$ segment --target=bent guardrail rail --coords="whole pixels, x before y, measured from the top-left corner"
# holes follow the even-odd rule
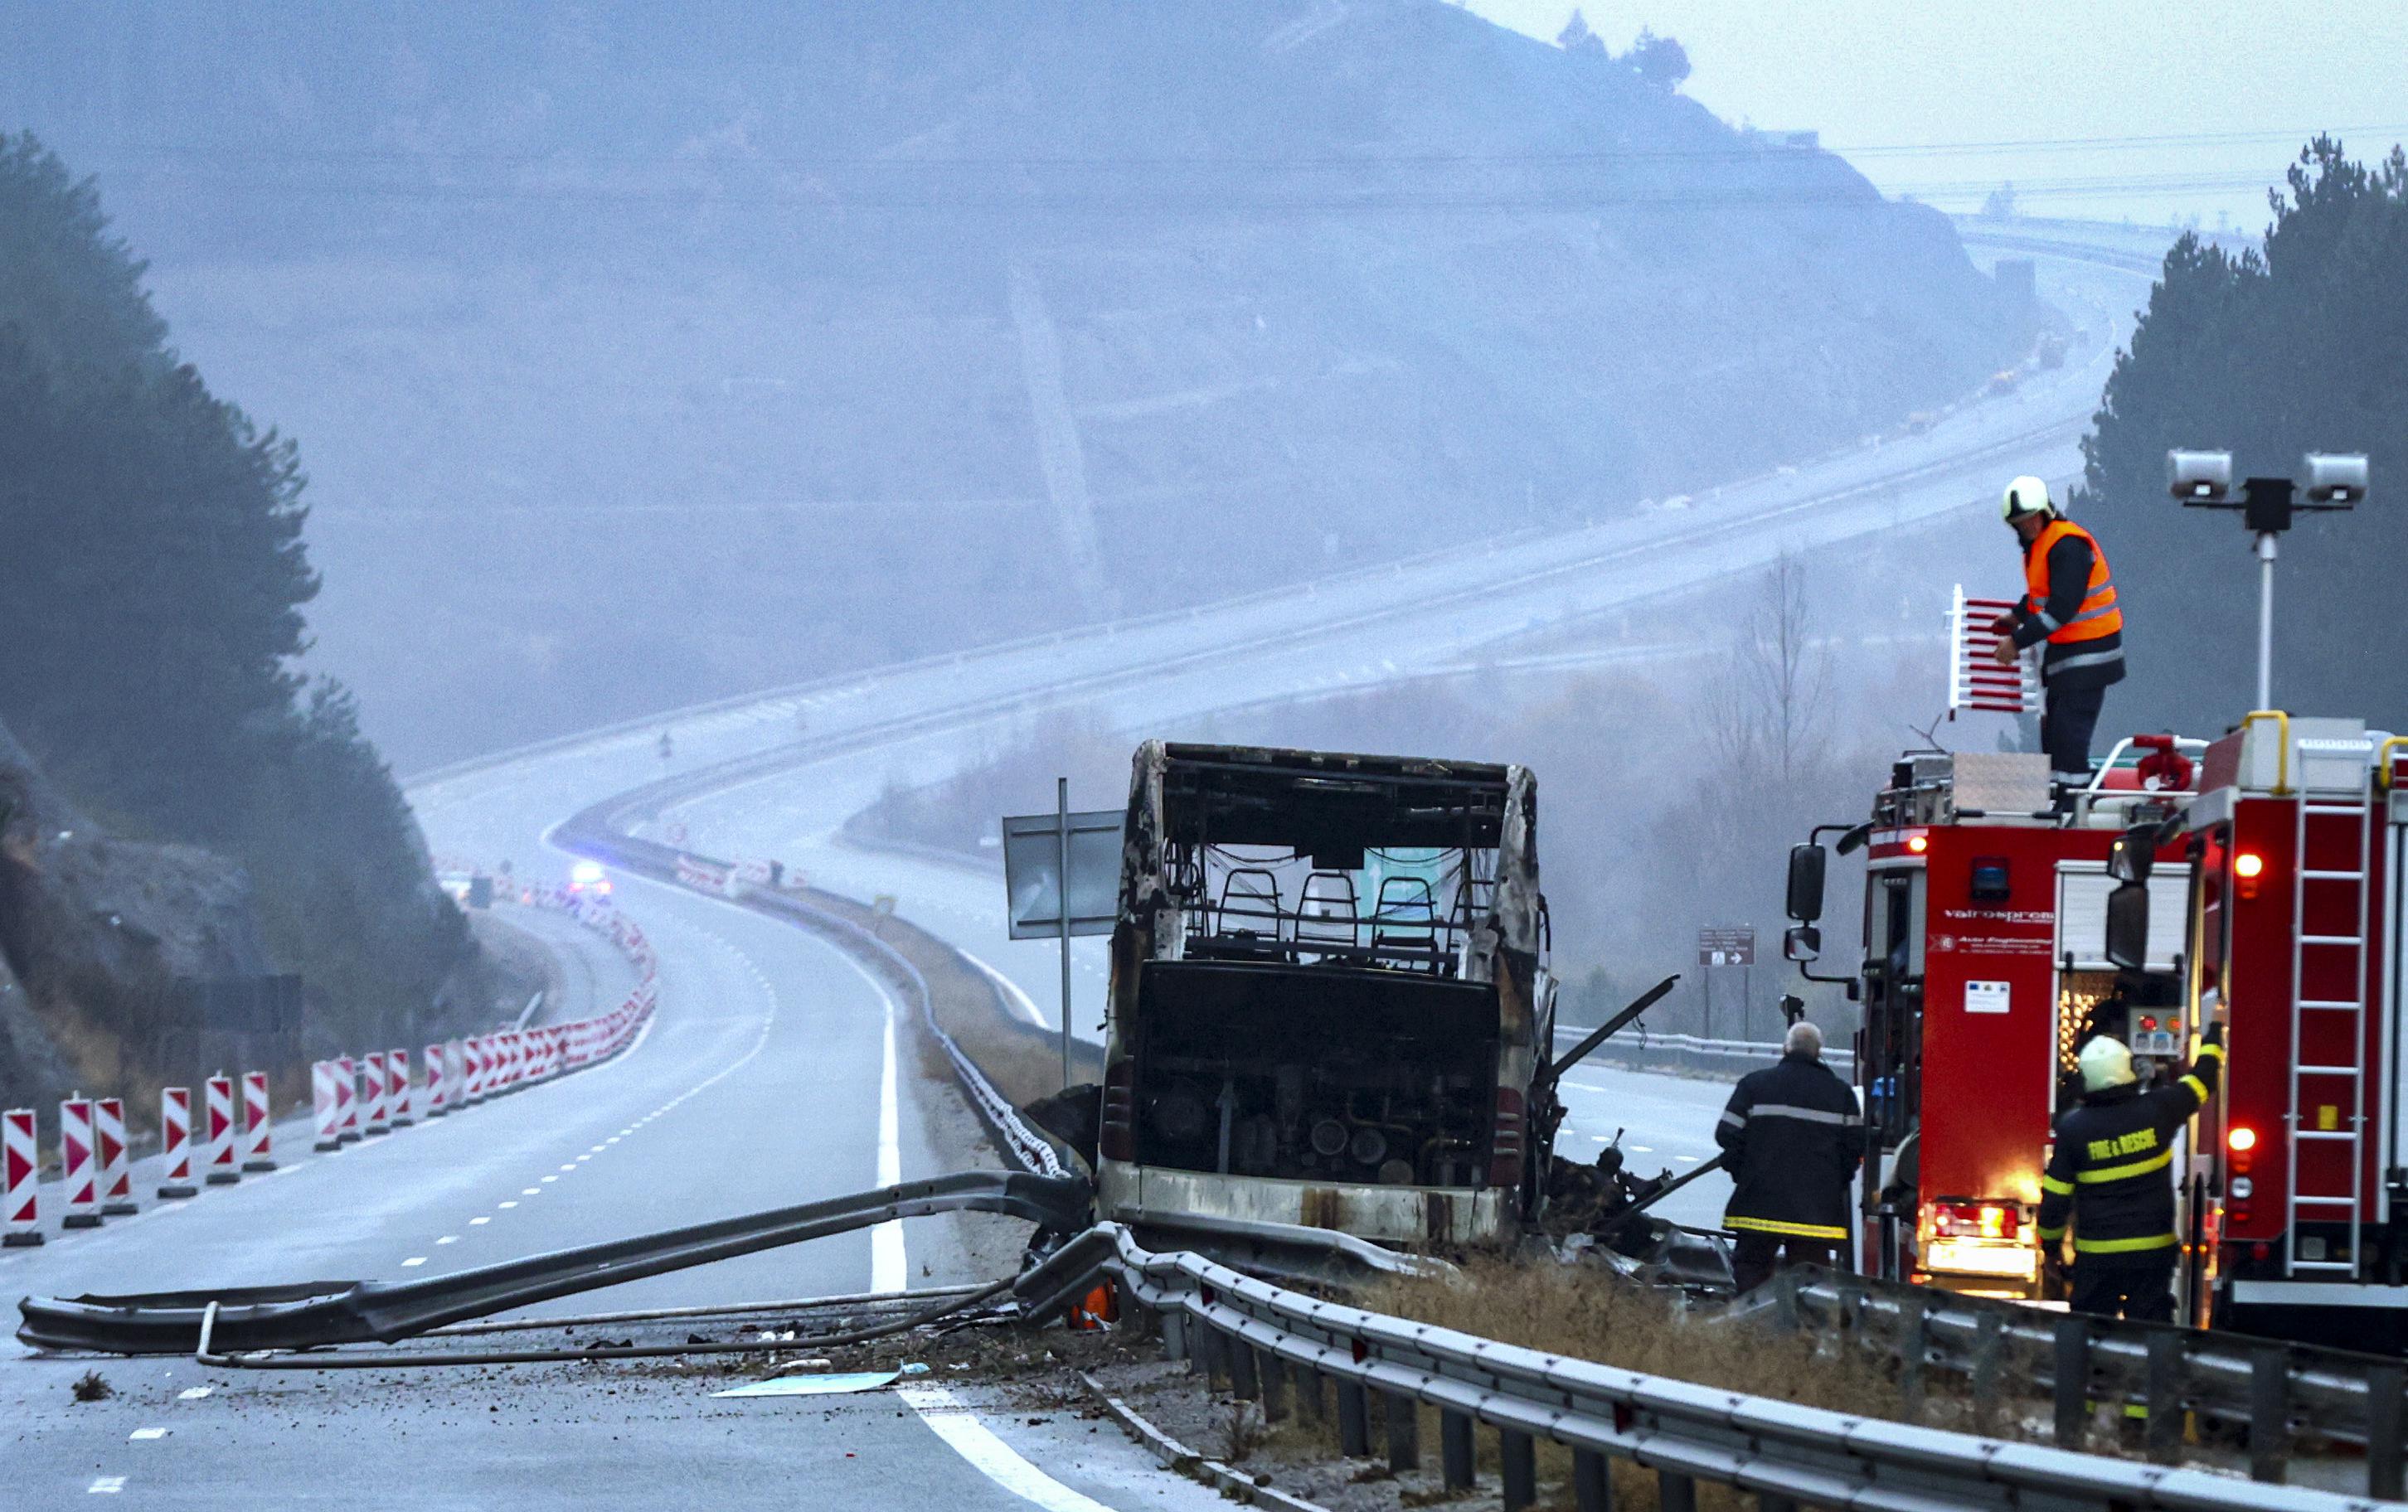
[[[1498,1430],[1505,1507],[1517,1510],[1536,1501],[1535,1443],[1543,1438],[1572,1449],[1574,1499],[1583,1512],[1599,1512],[1610,1504],[1606,1460],[1620,1457],[1659,1476],[1667,1506],[1692,1505],[1696,1481],[1718,1482],[1778,1505],[1908,1509],[1991,1509],[2006,1506],[2199,1512],[2356,1512],[2394,1504],[1878,1420],[1655,1376],[1505,1344],[1288,1291],[1190,1253],[1150,1253],[1121,1225],[1099,1224],[1024,1277],[1017,1290],[1025,1311],[1057,1307],[1105,1275],[1121,1282],[1124,1300],[1163,1319],[1168,1348],[1231,1382],[1239,1396],[1262,1401],[1267,1418],[1283,1415],[1289,1387],[1303,1384],[1319,1405],[1324,1379],[1336,1382],[1340,1447],[1349,1455],[1369,1454],[1369,1395],[1389,1399],[1390,1457],[1403,1469],[1418,1462],[1412,1404],[1440,1409],[1448,1484],[1461,1488],[1471,1481],[1473,1423]]]
[[[130,1355],[193,1354],[199,1345],[204,1314],[215,1306],[214,1343],[222,1350],[305,1349],[374,1341],[389,1343],[493,1313],[910,1217],[956,1211],[995,1211],[1063,1231],[1082,1229],[1089,1220],[1090,1190],[1082,1179],[981,1170],[960,1173],[737,1218],[568,1249],[409,1282],[326,1282],[278,1287],[192,1290],[144,1295],[22,1299],[18,1339],[31,1347]]]

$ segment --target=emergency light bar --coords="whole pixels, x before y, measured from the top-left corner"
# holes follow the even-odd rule
[[[2018,600],[1968,599],[1960,583],[1955,587],[1948,617],[1950,658],[1948,710],[1951,720],[1961,709],[2021,715],[2037,709],[2039,691],[2035,670],[2023,659],[2003,667],[1994,662],[1995,648],[2005,638],[1988,629],[1993,621],[2018,606]]]

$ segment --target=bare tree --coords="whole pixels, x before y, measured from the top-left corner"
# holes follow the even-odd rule
[[[1745,615],[1734,658],[1753,718],[1759,722],[1758,745],[1785,787],[1825,752],[1831,665],[1828,647],[1815,639],[1806,565],[1798,556],[1784,552],[1760,579],[1760,591]]]

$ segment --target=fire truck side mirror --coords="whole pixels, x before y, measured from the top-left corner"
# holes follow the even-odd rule
[[[2120,834],[2112,841],[2107,864],[2109,875],[2121,884],[2145,884],[2152,871],[2157,845],[2157,825],[2153,823],[2136,826]]]
[[[1813,924],[1798,924],[1784,931],[1783,938],[1784,959],[1794,963],[1811,963],[1820,958],[1820,931]]]
[[[2120,969],[2136,971],[2146,970],[2150,910],[2149,892],[2144,880],[2128,879],[2121,882],[2110,894],[2106,906],[2104,951],[2110,963]]]
[[[1804,924],[1817,921],[1823,909],[1826,878],[1827,852],[1819,843],[1808,842],[1793,846],[1789,856],[1785,910],[1789,918]],[[1791,959],[1813,959],[1793,955]]]

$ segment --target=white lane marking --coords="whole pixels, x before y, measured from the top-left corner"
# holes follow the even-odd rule
[[[423,1265],[426,1262],[427,1257],[421,1256],[408,1258],[402,1262],[405,1267],[414,1267]]]
[[[129,1441],[149,1441],[161,1439],[167,1435],[168,1430],[164,1427],[153,1427],[135,1430],[129,1435]]]
[[[490,1223],[491,1220],[490,1216],[481,1216],[470,1219],[470,1226],[480,1226]]]
[[[1008,1446],[946,1388],[927,1386],[897,1387],[896,1392],[945,1443],[975,1468],[1003,1489],[1051,1512],[1110,1512],[1103,1505],[1054,1480]]]
[[[514,1208],[520,1204],[514,1199],[504,1201],[498,1204],[497,1208],[505,1210]]]
[[[606,1147],[602,1145],[598,1145],[590,1148],[589,1152],[596,1154],[603,1152]]]
[[[522,1196],[540,1195],[540,1187],[531,1187],[522,1190]],[[516,1205],[513,1204],[505,1205]]]
[[[127,1477],[123,1476],[105,1476],[95,1478],[87,1488],[88,1493],[100,1494],[122,1493]]]
[[[204,1398],[211,1394],[213,1388],[207,1386],[199,1386],[186,1389],[179,1393],[179,1400],[191,1401]]]
[[[1009,1004],[1037,1027],[1052,1028],[1050,1020],[1041,1013],[1028,993],[989,963],[966,950],[960,950],[960,954],[992,980],[1004,993]]]
[[[447,1235],[439,1236],[436,1243],[439,1246],[456,1243],[458,1235]]]
[[[563,1163],[557,1168],[562,1172],[566,1173],[571,1172],[575,1169],[574,1163]]]
[[[895,1003],[888,995],[883,1031],[876,1184],[883,1188],[897,1185],[902,1181],[899,1142],[898,1081]],[[871,1291],[878,1292],[900,1291],[910,1285],[902,1221],[891,1220],[875,1226],[871,1234]]]
[[[548,1175],[540,1178],[543,1183],[554,1183],[558,1179],[557,1176],[552,1175]]]

